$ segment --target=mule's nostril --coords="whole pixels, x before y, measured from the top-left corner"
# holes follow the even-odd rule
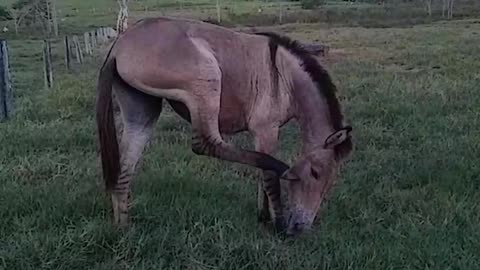
[[[289,228],[287,232],[287,236],[291,237],[295,237],[299,235],[299,234],[303,232],[305,223],[295,222]]]

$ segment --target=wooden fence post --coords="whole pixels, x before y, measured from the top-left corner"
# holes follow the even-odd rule
[[[115,38],[117,35],[116,31],[112,28],[110,27],[106,29],[108,30],[108,37],[111,38]]]
[[[86,32],[84,34],[85,51],[86,54],[91,55],[92,53],[91,47],[91,43],[89,38],[89,34],[90,33]]]
[[[84,62],[84,58],[81,44],[80,43],[78,36],[75,36],[75,40],[77,49],[79,53],[80,58],[80,62],[82,63]]]
[[[68,37],[69,36],[65,36],[64,42],[65,52],[65,65],[68,71],[71,67],[71,50],[70,41]]]
[[[53,70],[51,56],[51,45],[49,40],[44,40],[43,45],[43,49],[44,67],[44,71],[45,87],[50,89],[53,85]]]
[[[106,43],[107,43],[109,39],[108,31],[106,27],[103,27],[102,30],[105,44]]]
[[[90,38],[92,42],[92,48],[96,48],[97,46],[97,41],[95,33],[95,31],[91,31],[90,34]]]
[[[7,42],[4,40],[0,40],[0,121],[3,121],[12,118],[13,114],[13,92],[11,83],[10,68],[8,55],[8,51]]]
[[[103,28],[100,28],[100,32],[102,41],[102,43],[106,43],[107,41],[106,39],[105,28],[101,27]]]
[[[99,42],[99,44],[103,44],[103,42],[104,42],[102,33],[101,28],[98,28],[97,30],[97,34]]]
[[[112,37],[112,35],[110,29],[111,28],[105,28],[105,34],[107,41]]]
[[[94,29],[95,39],[96,41],[95,42],[97,46],[101,43],[101,41],[99,31],[97,28],[95,31]]]
[[[74,49],[76,57],[78,63],[81,64],[83,63],[83,55],[80,44],[78,37],[78,36],[75,35],[72,37],[73,41]]]

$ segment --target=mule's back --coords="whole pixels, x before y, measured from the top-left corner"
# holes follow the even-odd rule
[[[146,19],[136,24],[120,36],[117,46],[118,51],[117,60],[122,70],[118,71],[122,77],[136,77],[148,84],[163,88],[174,88],[187,89],[194,88],[198,81],[211,79],[205,70],[210,63],[204,58],[205,54],[212,54],[221,71],[221,88],[222,94],[220,108],[220,128],[223,133],[232,133],[246,129],[254,111],[256,98],[263,96],[271,97],[272,88],[271,58],[268,41],[266,37],[237,32],[215,25],[192,20],[163,17]],[[177,111],[186,111],[183,107]]]

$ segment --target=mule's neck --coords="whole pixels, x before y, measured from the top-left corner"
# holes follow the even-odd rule
[[[310,78],[307,73],[302,72],[296,76],[295,75],[292,92],[293,100],[293,105],[295,109],[295,115],[300,127],[300,131],[303,143],[302,148],[302,152],[305,153],[310,151],[316,147],[323,146],[326,139],[334,130],[331,122],[328,104],[318,88]]]

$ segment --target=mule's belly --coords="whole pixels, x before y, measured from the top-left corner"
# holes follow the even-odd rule
[[[245,111],[242,107],[240,101],[232,97],[226,96],[227,97],[222,96],[220,107],[219,120],[219,128],[221,133],[229,135],[239,132],[247,130],[247,123],[245,115]],[[191,123],[191,118],[189,110],[186,105],[180,102],[172,100],[168,100],[169,103],[174,111],[181,117],[187,121]]]
[[[243,105],[240,101],[233,98],[225,98],[224,99],[222,95],[221,107],[220,105],[219,122],[219,129],[222,134],[231,134],[246,130],[247,128],[247,122],[245,110],[242,106]]]

